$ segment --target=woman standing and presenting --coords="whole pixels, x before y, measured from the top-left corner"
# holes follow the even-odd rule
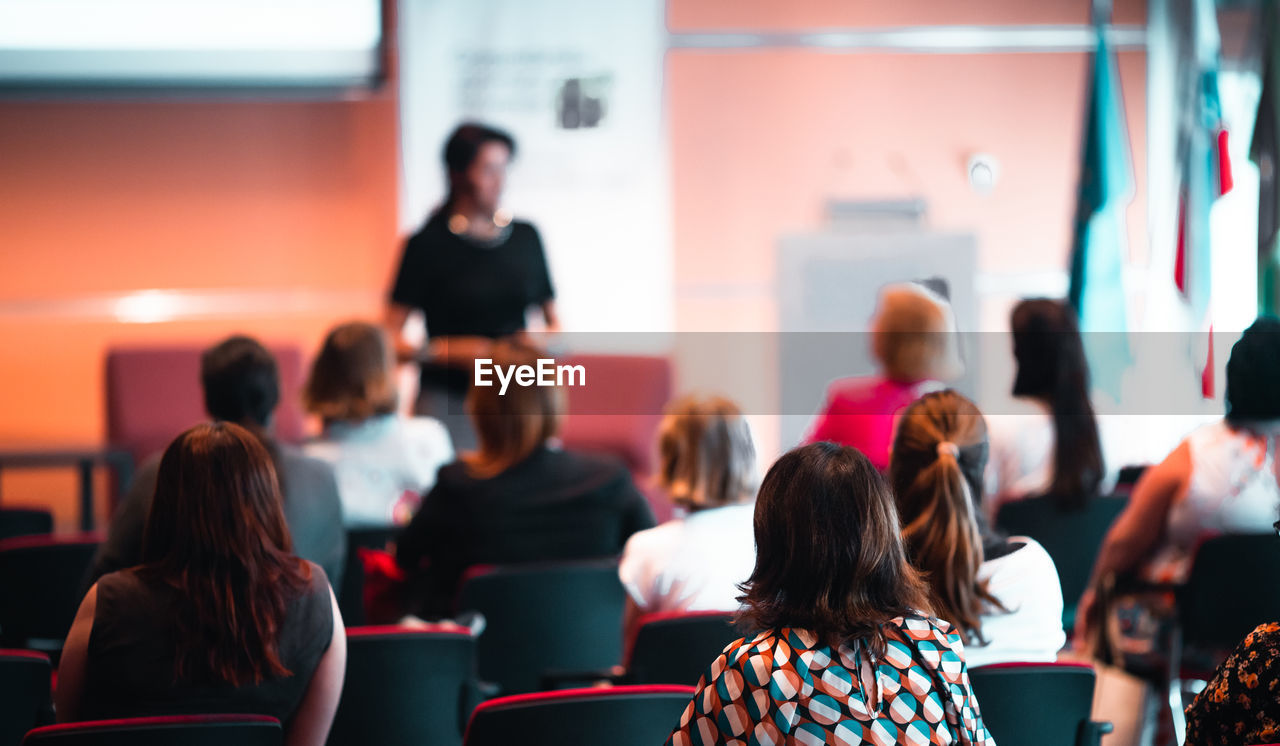
[[[391,293],[386,322],[401,361],[421,361],[421,384],[416,413],[439,417],[450,431],[455,448],[465,450],[475,446],[475,437],[463,409],[475,359],[486,357],[494,340],[521,334],[526,329],[526,312],[538,307],[550,332],[558,329],[554,292],[539,234],[531,223],[514,220],[499,205],[509,163],[515,152],[515,140],[506,132],[471,122],[458,127],[448,139],[443,154],[450,188],[445,202],[406,243]],[[428,342],[425,351],[411,345],[404,339],[403,328],[411,310],[424,312]]]

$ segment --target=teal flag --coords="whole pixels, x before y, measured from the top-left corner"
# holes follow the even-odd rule
[[[1264,60],[1262,90],[1255,122],[1249,158],[1257,165],[1260,179],[1258,229],[1258,314],[1280,315],[1280,182],[1277,178],[1280,155],[1280,87],[1280,31],[1277,27],[1276,2],[1267,2],[1263,17]]]
[[[1122,273],[1128,254],[1125,211],[1134,193],[1133,172],[1118,71],[1102,27],[1097,27],[1097,48],[1092,59],[1084,129],[1083,153],[1072,248],[1068,300],[1077,312],[1095,386],[1119,401],[1123,372],[1133,363],[1128,341],[1127,312]]]

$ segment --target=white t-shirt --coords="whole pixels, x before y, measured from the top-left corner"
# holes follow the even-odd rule
[[[632,599],[645,612],[678,611],[736,611],[740,605],[736,599],[742,593],[736,586],[746,581],[754,570],[755,552],[753,524],[754,504],[748,503],[698,511],[632,535],[626,544],[619,568],[621,581]]]
[[[373,417],[359,424],[337,423],[329,426],[321,438],[303,446],[307,455],[326,461],[334,467],[344,514],[344,523],[347,527],[384,526],[407,521],[421,496],[434,485],[439,468],[453,460],[454,452],[448,432],[440,422],[430,417],[407,417],[389,414]]]
[[[988,591],[1009,611],[1005,612],[993,608],[981,616],[982,635],[989,643],[980,646],[974,641],[965,645],[966,662],[969,667],[1005,662],[1049,662],[1055,660],[1066,639],[1062,624],[1063,601],[1059,579],[1052,559],[1039,543],[1027,537],[1011,537],[1010,541],[1025,544],[1008,554],[983,563],[978,572],[978,579],[988,581]]]

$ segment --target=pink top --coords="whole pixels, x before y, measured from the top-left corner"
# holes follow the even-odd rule
[[[885,471],[888,467],[896,416],[922,395],[945,387],[940,382],[929,380],[906,383],[875,377],[839,379],[828,387],[826,402],[807,438],[806,443],[829,441],[856,448],[864,453],[878,470]]]

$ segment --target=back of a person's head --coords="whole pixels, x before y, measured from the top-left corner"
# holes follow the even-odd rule
[[[271,353],[257,341],[247,336],[233,336],[206,350],[201,357],[201,375],[206,411],[212,419],[262,428],[268,427],[280,397],[280,386],[277,364]]]
[[[980,512],[982,476],[988,457],[987,431],[983,417],[973,402],[951,390],[924,395],[904,411],[899,420],[891,456],[890,479],[896,496],[904,543],[912,563],[926,575],[933,592],[934,610],[967,639],[981,639],[980,618],[984,604],[996,601],[976,577],[984,558]]]
[[[904,383],[931,379],[952,381],[963,373],[963,365],[960,359],[955,323],[949,303],[931,290],[915,283],[902,283],[885,286],[879,293],[876,312],[871,325],[873,351],[888,378]]]
[[[713,508],[748,500],[754,495],[757,484],[755,450],[748,423],[735,403],[722,397],[685,396],[669,404],[659,428],[659,459],[658,482],[674,503],[690,510]]]
[[[908,562],[899,533],[899,522],[888,485],[866,456],[855,449],[821,441],[794,449],[783,455],[767,472],[757,496],[754,523],[757,557],[752,577],[744,584],[742,620],[757,629],[772,630],[791,627],[809,630],[825,643],[834,646],[860,638],[882,653],[886,642],[881,626],[893,618],[929,612],[927,587]]]
[[[346,422],[359,423],[373,416],[395,413],[397,405],[397,394],[394,375],[395,363],[389,338],[384,329],[374,324],[356,321],[339,325],[329,332],[313,364],[303,392],[303,400],[308,412],[319,416],[325,423]]]
[[[141,573],[179,590],[180,606],[173,621],[178,645],[175,674],[181,679],[242,684],[289,674],[281,662],[277,643],[287,602],[307,583],[307,565],[291,555],[291,541],[284,516],[274,468],[266,449],[252,433],[230,422],[195,425],[172,442],[161,459],[156,489],[144,531]]]
[[[1078,507],[1094,497],[1103,479],[1105,470],[1100,438],[1090,396],[1090,373],[1075,313],[1066,302],[1049,299],[1028,299],[1017,304],[1011,314],[1011,328],[1017,371],[1013,388],[1014,396],[1038,399],[1049,406],[1054,422],[1054,467],[1049,492],[1064,509]]]
[[[472,386],[466,401],[466,407],[477,435],[479,449],[463,456],[468,472],[480,477],[490,477],[521,461],[558,434],[565,408],[565,393],[559,386],[520,385],[514,376],[504,392],[497,386]],[[517,370],[521,365],[536,370],[539,359],[547,357],[536,348],[512,342],[499,342],[492,347],[491,358],[494,367],[506,370]]]
[[[1280,367],[1280,320],[1273,316],[1261,316],[1251,324],[1233,346],[1226,368],[1226,420],[1234,425],[1244,425],[1280,420]]]

